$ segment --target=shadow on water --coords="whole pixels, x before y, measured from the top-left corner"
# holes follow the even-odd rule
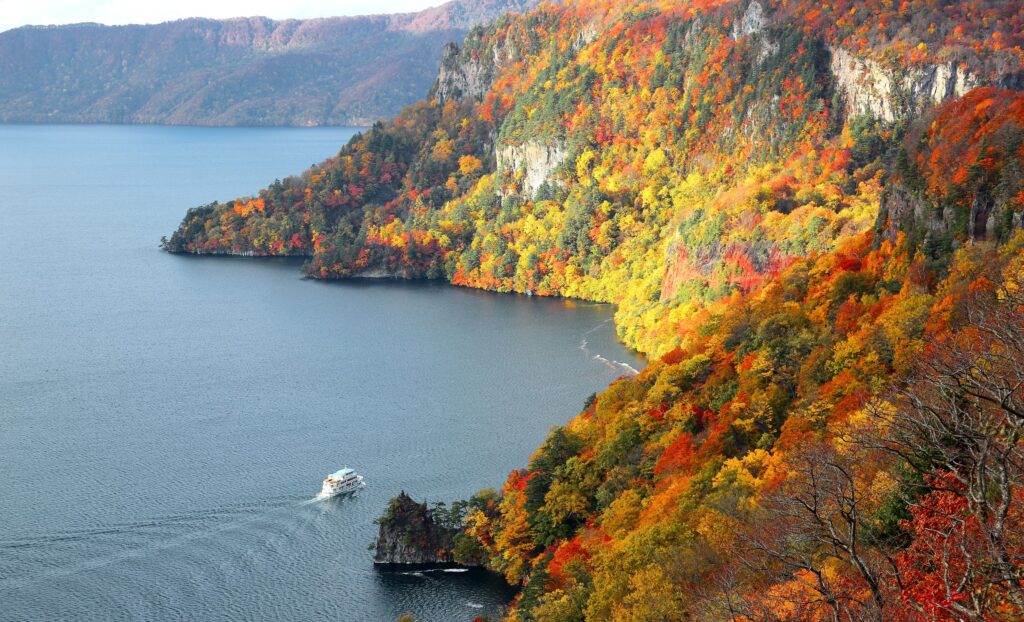
[[[493,615],[501,613],[503,607],[487,606],[474,599],[476,594],[487,594],[489,602],[502,602],[506,605],[511,602],[518,592],[517,588],[508,584],[501,575],[481,568],[415,568],[375,567],[375,580],[380,591],[388,595],[390,600],[401,602],[405,594],[412,592],[455,593],[465,596],[462,602],[468,616],[475,616],[487,614]]]
[[[352,289],[391,288],[409,290],[453,290],[465,296],[481,300],[512,299],[522,303],[529,302],[539,305],[551,305],[572,309],[593,309],[605,312],[614,308],[613,304],[568,297],[537,295],[511,291],[504,292],[454,285],[442,279],[387,277],[358,277],[321,279],[307,276],[302,269],[310,258],[306,256],[277,256],[220,254],[166,253],[172,256],[189,262],[212,262],[230,264],[239,264],[249,267],[255,265],[285,269],[295,269],[297,278],[322,286]],[[631,355],[642,356],[637,351],[628,350]],[[593,328],[601,329],[610,319]]]
[[[298,276],[302,276],[301,269],[309,257],[293,256],[272,256],[225,254],[211,254],[177,253],[167,252],[160,249],[161,254],[172,257],[184,262],[213,263],[248,265],[256,265],[295,269]]]

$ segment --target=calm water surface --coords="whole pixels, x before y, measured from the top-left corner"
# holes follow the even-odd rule
[[[87,620],[274,619],[393,620],[407,610],[426,620],[469,620],[509,598],[500,581],[473,573],[382,574],[373,570],[369,545],[386,501],[402,489],[431,500],[458,498],[501,483],[509,470],[521,466],[552,425],[566,422],[589,394],[625,372],[602,359],[641,366],[614,341],[610,307],[485,293],[429,284],[302,281],[294,261],[170,256],[156,249],[159,237],[172,231],[188,206],[246,194],[336,152],[355,130],[0,126],[0,620]],[[369,487],[353,498],[310,503],[324,474],[350,463],[365,476]]]

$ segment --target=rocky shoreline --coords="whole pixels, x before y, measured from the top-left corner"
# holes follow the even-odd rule
[[[458,553],[458,540],[462,534],[461,523],[462,508],[454,505],[450,510],[443,504],[437,504],[431,509],[426,502],[418,503],[403,491],[390,501],[384,514],[378,519],[379,533],[373,547],[375,551],[373,562],[380,569],[472,568],[482,566],[479,562]]]

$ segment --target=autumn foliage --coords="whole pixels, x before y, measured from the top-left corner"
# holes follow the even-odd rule
[[[522,590],[510,617],[522,620],[1009,620],[1024,617],[1021,443],[1024,342],[1024,233],[1024,95],[1012,89],[1023,74],[1021,6],[1014,2],[870,2],[734,1],[625,3],[585,0],[552,4],[474,32],[460,53],[461,62],[494,79],[476,98],[424,101],[353,139],[336,157],[250,197],[193,209],[166,246],[178,252],[290,254],[308,257],[307,272],[323,279],[377,272],[412,278],[442,278],[461,286],[615,302],[618,337],[651,357],[643,373],[614,382],[567,425],[556,429],[528,462],[466,517],[467,546]],[[852,106],[830,63],[840,48],[886,77],[889,92],[863,91],[910,112],[886,122]],[[912,71],[963,77],[959,94],[901,81]]]

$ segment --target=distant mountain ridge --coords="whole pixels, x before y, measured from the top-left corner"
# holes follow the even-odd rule
[[[192,18],[152,25],[107,26],[89,23],[60,26],[27,26],[0,33],[0,122],[107,123],[138,123],[196,125],[361,125],[395,115],[405,106],[417,100],[429,88],[435,76],[445,43],[462,39],[471,27],[510,12],[531,9],[539,0],[456,0],[415,13],[285,20],[254,17],[219,20]]]

